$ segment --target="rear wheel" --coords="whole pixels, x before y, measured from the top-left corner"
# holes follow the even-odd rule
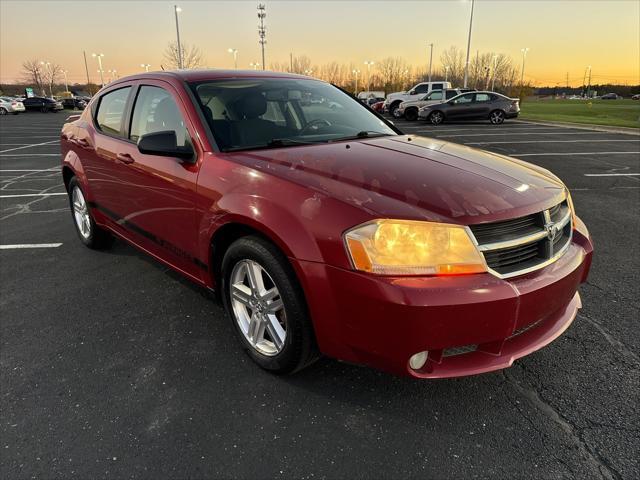
[[[70,206],[75,228],[78,235],[83,244],[92,249],[102,249],[110,246],[113,239],[109,232],[99,227],[95,222],[92,216],[84,194],[76,177],[73,177],[70,181],[68,187]]]
[[[8,110],[6,108],[2,107],[0,107],[0,115],[6,115],[8,114]]]
[[[491,112],[489,117],[490,123],[495,124],[501,124],[503,123],[505,119],[505,115],[504,111],[500,110],[495,110]]]
[[[302,290],[292,269],[286,258],[275,246],[259,237],[249,236],[238,240],[229,247],[225,254],[222,265],[222,290],[225,307],[232,320],[237,335],[242,345],[254,362],[264,369],[280,374],[291,373],[304,368],[318,357],[313,329]]]
[[[428,117],[428,120],[434,125],[440,125],[444,120],[444,116],[442,112],[438,111],[433,111],[435,112],[430,113]]]
[[[410,108],[405,110],[405,114],[404,115],[406,120],[411,121],[415,121],[418,117],[418,109],[416,108]]]

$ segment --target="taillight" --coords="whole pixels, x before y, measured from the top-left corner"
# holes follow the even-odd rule
[[[17,106],[17,102],[12,102],[11,105],[13,106]]]

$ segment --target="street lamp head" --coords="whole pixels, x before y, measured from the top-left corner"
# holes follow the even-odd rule
[[[104,54],[103,53],[95,54],[97,53],[92,53],[92,57],[96,58],[97,57],[104,57]]]
[[[182,12],[182,11],[181,7],[177,6],[174,6],[176,12],[178,13]]]
[[[231,53],[236,53],[239,51],[236,49],[232,48],[228,48],[228,52]]]

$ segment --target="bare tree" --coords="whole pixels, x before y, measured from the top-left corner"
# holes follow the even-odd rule
[[[413,79],[411,73],[411,69],[403,58],[395,57],[388,57],[381,60],[377,65],[377,69],[384,83],[385,91],[394,91],[406,87],[409,81]]]
[[[189,46],[185,44],[181,44],[182,60],[182,65],[184,69],[192,69],[200,67],[203,63],[202,58],[202,54],[199,48],[195,46]],[[174,41],[169,43],[166,48],[164,54],[164,59],[165,61],[171,69],[179,69],[179,58],[177,42]]]
[[[443,66],[447,79],[455,86],[462,86],[464,74],[464,56],[462,51],[458,47],[452,46],[441,54],[440,60]]]
[[[292,60],[292,73],[304,74],[312,69],[311,66],[311,59],[305,55],[299,56],[294,56]]]
[[[36,90],[41,92],[41,94],[46,95],[44,87],[45,83],[42,73],[42,66],[39,61],[35,60],[29,60],[22,63],[22,73],[23,79],[27,84],[32,85],[36,88]]]

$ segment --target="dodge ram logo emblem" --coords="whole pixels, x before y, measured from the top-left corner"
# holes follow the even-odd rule
[[[554,223],[550,222],[544,225],[545,230],[546,230],[549,241],[553,242],[555,239],[560,230],[559,226]]]

